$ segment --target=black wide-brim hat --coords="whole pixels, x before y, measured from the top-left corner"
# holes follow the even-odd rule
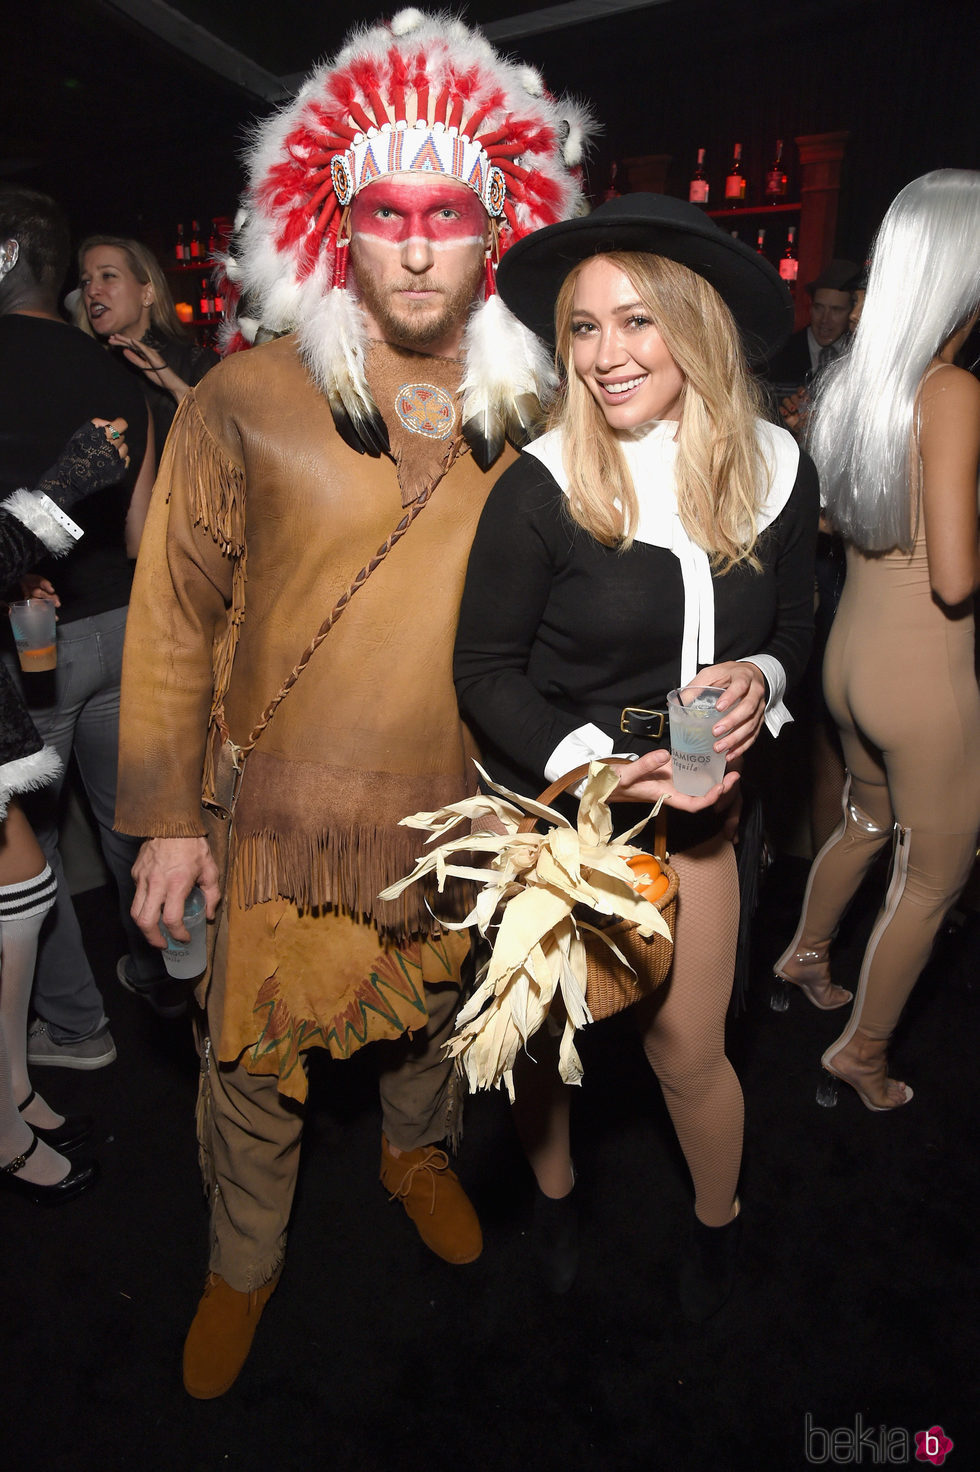
[[[546,226],[516,242],[501,259],[496,284],[504,303],[522,322],[550,344],[555,342],[554,308],[561,285],[574,265],[589,257],[612,252],[644,252],[669,258],[697,272],[716,289],[735,317],[748,359],[758,361],[770,356],[782,346],[792,330],[794,310],[790,293],[769,261],[721,229],[697,207],[672,197],[644,192],[620,196],[596,208],[590,215]]]

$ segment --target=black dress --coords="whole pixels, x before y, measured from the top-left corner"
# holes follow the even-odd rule
[[[190,387],[195,387],[220,359],[216,353],[192,340],[178,339],[155,332],[151,329],[140,341],[156,355],[163,358],[169,368]],[[140,369],[129,361],[119,350],[118,359],[141,383],[153,419],[156,462],[160,461],[166,439],[176,413],[177,403],[172,394],[156,382],[155,376]]]
[[[650,446],[650,474],[645,483],[631,464],[641,508],[647,508],[653,541],[645,540],[643,515],[637,539],[626,554],[602,545],[570,519],[564,492],[555,477],[556,457],[543,452],[547,435],[503,474],[489,497],[474,540],[461,607],[454,666],[460,709],[480,742],[485,764],[494,779],[526,795],[537,795],[555,773],[546,769],[563,741],[580,731],[595,753],[644,752],[670,742],[622,734],[618,725],[623,706],[663,709],[668,691],[690,679],[696,668],[684,669],[683,648],[691,649],[691,576],[685,574],[673,498],[672,428],[655,425]],[[759,434],[780,453],[756,550],[762,571],[741,564],[723,576],[709,573],[705,558],[701,597],[713,614],[713,630],[700,632],[698,666],[756,656],[771,686],[781,668],[788,688],[796,683],[805,668],[813,627],[813,557],[818,515],[817,472],[785,431],[760,422]],[[712,812],[690,816],[671,811],[670,847],[682,850],[717,830],[721,819]],[[631,810],[621,811],[623,828]]]
[[[15,793],[30,790],[51,774],[51,759],[61,768],[53,752],[46,753],[42,739],[28,713],[19,689],[4,664],[0,661],[0,822],[5,817],[10,797]],[[4,504],[0,503],[0,581],[9,582],[31,569],[48,550],[44,542],[10,513]]]

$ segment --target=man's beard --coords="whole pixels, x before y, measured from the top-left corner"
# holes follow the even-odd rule
[[[442,290],[437,310],[431,302],[417,306],[400,300],[397,288],[381,287],[365,272],[366,280],[357,279],[357,288],[361,301],[383,332],[384,340],[394,345],[411,349],[423,349],[441,340],[460,326],[468,313],[483,279],[484,269],[482,261],[476,264],[471,279],[463,282],[450,291]],[[423,278],[411,278],[401,284],[401,289],[429,289]]]

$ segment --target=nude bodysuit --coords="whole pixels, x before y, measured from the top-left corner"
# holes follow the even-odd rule
[[[980,699],[974,665],[973,611],[951,615],[933,596],[929,579],[924,531],[921,525],[912,551],[869,556],[848,546],[846,584],[827,647],[823,678],[827,703],[840,731],[849,778],[844,797],[844,820],[814,860],[795,948],[821,950],[834,935],[843,912],[882,845],[895,838],[888,893],[867,946],[851,1018],[841,1042],[850,1038],[858,1027],[869,1037],[887,1040],[928,957],[941,920],[966,883],[974,860],[980,815]]]

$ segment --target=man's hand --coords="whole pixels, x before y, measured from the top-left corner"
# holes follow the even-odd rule
[[[161,918],[174,939],[186,943],[190,938],[182,920],[186,898],[196,884],[204,893],[207,919],[213,919],[221,894],[218,870],[205,837],[184,838],[150,838],[142,846],[132,869],[137,891],[131,908],[131,916],[150,944],[162,950],[166,944],[159,928]]]

